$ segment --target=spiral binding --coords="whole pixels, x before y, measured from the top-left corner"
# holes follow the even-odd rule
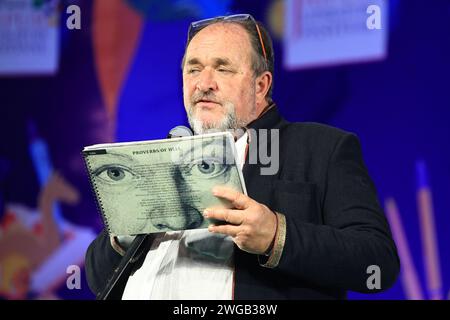
[[[82,155],[84,159],[85,164],[85,168],[87,172],[91,186],[91,190],[93,194],[95,201],[97,209],[99,212],[103,220],[104,224],[110,235],[112,234],[108,221],[104,212],[104,209],[102,201],[100,197],[100,193],[98,191],[97,184],[96,186],[95,180],[92,174],[92,169],[90,165],[89,158],[89,154],[83,151],[82,150]]]

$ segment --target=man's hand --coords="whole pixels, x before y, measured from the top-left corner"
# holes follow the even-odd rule
[[[239,248],[250,253],[259,254],[264,254],[271,244],[275,236],[277,225],[277,219],[275,213],[266,206],[237,191],[224,187],[214,187],[213,194],[218,197],[229,200],[234,209],[214,208],[207,208],[204,212],[205,218],[211,218],[227,222],[227,224],[221,225],[215,225],[208,228],[210,232],[226,234],[231,236],[236,244]]]

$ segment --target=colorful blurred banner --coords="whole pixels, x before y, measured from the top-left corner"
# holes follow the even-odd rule
[[[53,74],[58,70],[59,54],[59,22],[58,1],[10,0],[2,0],[0,3],[0,75],[47,74]]]
[[[62,218],[57,222],[54,218],[55,203],[59,202],[74,205],[80,200],[80,193],[58,173],[53,173],[41,190],[38,196],[38,208],[30,208],[24,205],[15,203],[6,204],[5,213],[0,221],[0,299],[58,299],[57,289],[65,284],[67,277],[67,268],[74,265],[80,268],[84,263],[84,255],[90,242],[95,238],[95,233],[89,228],[77,226]]]
[[[132,62],[139,43],[143,23],[143,19],[139,12],[135,10],[124,0],[97,0],[94,4],[94,8],[93,15],[94,21],[92,38],[98,79],[102,94],[105,107],[111,120],[115,121],[117,101],[119,99],[123,83],[128,75],[129,67]]]
[[[284,66],[288,69],[297,69],[340,64],[377,60],[384,58],[387,53],[388,17],[388,7],[385,0],[335,0],[321,1],[299,0],[287,0],[285,10],[286,18],[284,44]],[[380,29],[370,29],[368,25],[375,25],[374,20],[380,18]],[[375,11],[370,10],[376,6]]]
[[[432,194],[428,179],[428,174],[426,165],[424,161],[417,161],[416,166],[417,192],[417,204],[419,213],[422,242],[422,249],[426,275],[429,299],[435,300],[439,300],[443,299],[443,293],[440,266],[439,252],[433,205]]]

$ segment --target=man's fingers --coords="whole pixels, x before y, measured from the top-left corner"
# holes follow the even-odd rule
[[[240,227],[239,226],[229,225],[212,225],[208,227],[208,229],[210,232],[223,234],[228,235],[234,238],[239,233],[240,229]]]
[[[206,209],[204,212],[204,217],[206,218],[210,218],[224,221],[231,224],[238,225],[242,224],[244,220],[244,214],[242,210],[237,210],[221,208],[216,208],[218,209]]]
[[[251,203],[252,200],[250,198],[243,194],[230,188],[216,186],[218,187],[214,187],[212,191],[215,196],[229,200],[235,208],[240,209],[245,209],[249,207]]]

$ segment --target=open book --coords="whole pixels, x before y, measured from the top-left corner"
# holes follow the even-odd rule
[[[121,143],[102,144],[85,147],[82,152],[95,196],[105,224],[110,234],[119,235],[130,235],[200,228],[206,228],[209,224],[218,222],[205,219],[202,214],[206,207],[229,207],[228,201],[215,197],[211,191],[214,186],[224,185],[246,194],[246,189],[237,155],[233,135],[227,132],[168,139]]]

